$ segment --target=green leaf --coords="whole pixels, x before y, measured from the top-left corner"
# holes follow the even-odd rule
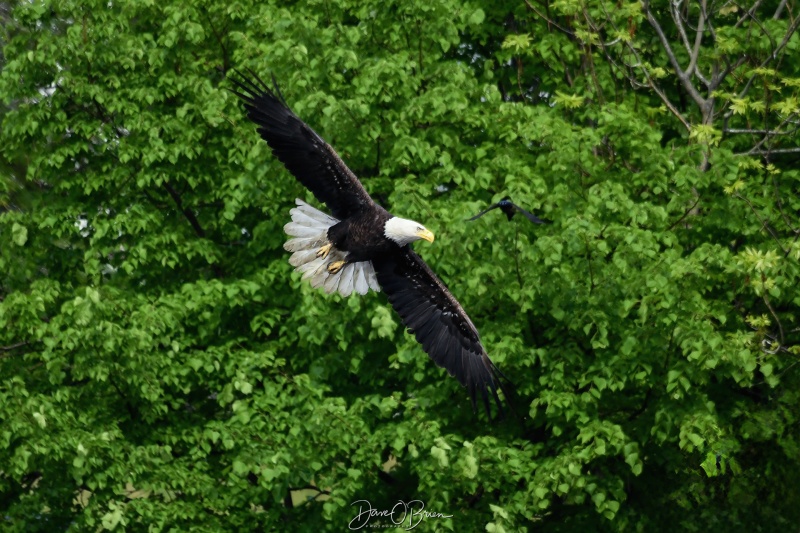
[[[485,18],[485,14],[483,10],[479,8],[472,13],[469,18],[469,24],[473,25],[477,25],[482,24]]]
[[[517,34],[513,35],[507,35],[502,45],[502,48],[507,49],[512,49],[516,53],[521,53],[528,50],[531,46],[531,37],[527,34]],[[480,14],[483,14],[482,10]]]
[[[569,109],[575,109],[583,106],[584,102],[584,98],[579,95],[567,94],[560,91],[556,91],[556,95],[553,99],[553,102],[557,105],[562,105]]]
[[[28,235],[28,231],[26,227],[15,222],[12,225],[12,240],[16,245],[20,246],[24,246],[27,241]]]
[[[247,464],[242,461],[237,459],[233,461],[232,466],[234,473],[241,476],[249,473],[250,469]]]

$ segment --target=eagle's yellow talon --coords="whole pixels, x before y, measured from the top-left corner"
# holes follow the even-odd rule
[[[327,257],[332,247],[332,243],[329,243],[329,244],[322,246],[318,251],[316,255],[317,258],[323,258],[323,259]]]
[[[329,264],[327,268],[328,272],[333,275],[337,274],[345,265],[345,261],[337,261]]]

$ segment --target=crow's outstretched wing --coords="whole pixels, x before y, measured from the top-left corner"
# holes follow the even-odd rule
[[[500,207],[500,203],[495,203],[480,212],[474,216],[466,220],[469,221],[473,221],[479,218],[487,213],[492,210]]]
[[[532,222],[538,224],[545,224],[546,222],[540,219],[528,211],[509,201],[508,203],[517,211],[521,213]]]

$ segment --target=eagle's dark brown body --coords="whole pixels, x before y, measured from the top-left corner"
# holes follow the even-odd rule
[[[359,212],[331,227],[328,231],[328,237],[337,249],[348,252],[347,260],[351,262],[368,261],[379,255],[390,253],[399,253],[402,248],[390,240],[386,239],[382,232],[376,232],[376,228],[383,228],[386,222],[393,216],[382,207],[376,205],[376,208]]]

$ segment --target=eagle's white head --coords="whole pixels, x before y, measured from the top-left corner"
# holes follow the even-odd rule
[[[419,223],[414,221],[397,217],[393,217],[386,221],[384,228],[384,235],[398,244],[398,245],[403,246],[412,242],[422,239],[426,240],[432,243],[434,240],[434,234]]]

